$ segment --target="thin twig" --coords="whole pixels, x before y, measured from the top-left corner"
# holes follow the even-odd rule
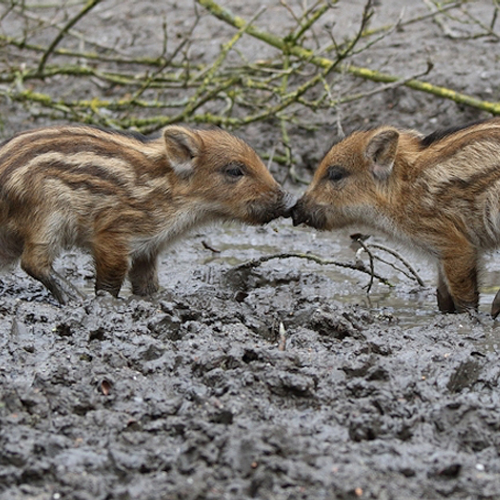
[[[266,255],[265,255],[234,267],[228,272],[232,273],[236,273],[241,271],[248,270],[258,267],[264,263],[271,260],[293,258],[303,259],[311,261],[321,265],[333,265],[339,267],[355,270],[370,275],[371,280],[374,278],[380,282],[390,287],[394,286],[387,279],[372,270],[369,270],[359,263],[353,264],[327,259],[311,254],[288,252]]]
[[[303,17],[307,16],[309,12],[314,11],[313,14],[304,22],[301,20],[299,20],[299,25],[300,29],[294,34],[290,38],[293,43],[296,43],[305,33],[309,31],[312,27],[331,7],[327,4],[321,6],[315,11],[312,10],[316,7],[312,7],[309,11],[305,12]]]
[[[40,61],[37,72],[42,75],[47,60],[52,53],[55,48],[65,36],[70,28],[71,28],[82,18],[94,7],[103,0],[88,0],[87,4],[84,7],[78,14],[68,21],[65,26],[61,29],[56,37],[53,41],[49,46],[43,55]]]
[[[428,74],[432,71],[434,65],[431,61],[427,61],[427,66],[425,70],[417,73],[413,75],[375,88],[369,91],[361,93],[348,95],[348,96],[339,98],[338,100],[332,102],[332,105],[343,104],[366,98],[384,92],[398,88],[405,85],[407,82],[416,78],[419,78]]]
[[[330,68],[335,63],[331,59],[315,55],[311,50],[297,44],[291,47],[281,38],[248,25],[242,18],[235,16],[212,0],[196,0],[199,4],[205,6],[214,16],[239,29],[245,26],[248,34],[269,44],[281,50],[288,50],[290,54],[323,68]],[[457,92],[451,89],[412,79],[403,84],[412,89],[428,93],[489,112],[496,115],[500,114],[500,102],[494,102],[484,101],[468,95]],[[356,77],[377,82],[390,83],[400,81],[401,77],[349,64],[336,67],[336,71],[348,73]]]
[[[204,240],[201,241],[203,247],[208,250],[209,250],[214,253],[220,253],[221,251],[217,249],[212,246],[207,242]]]
[[[106,48],[106,54],[94,52],[87,52],[74,50],[63,48],[55,48],[52,52],[53,55],[94,61],[112,63],[122,65],[132,65],[157,66],[162,67],[165,63],[165,57],[149,57],[145,56],[135,57],[127,57],[123,55],[109,55],[114,49]],[[0,42],[4,45],[9,45],[17,48],[21,50],[27,50],[35,52],[40,52],[44,53],[47,49],[43,46],[28,42],[24,39],[20,40],[1,34],[0,35]],[[194,68],[201,69],[202,65],[191,64]],[[178,66],[174,61],[170,62],[173,67]]]
[[[370,266],[370,280],[367,286],[366,285],[367,291],[367,295],[370,292],[373,284],[374,276],[374,258],[372,253],[364,243],[361,238],[357,238],[355,241],[361,246],[364,251],[368,254]]]
[[[412,276],[413,276],[420,286],[425,286],[425,284],[416,271],[408,261],[402,257],[399,253],[392,249],[383,245],[378,244],[374,243],[370,243],[365,245],[366,247],[381,250],[390,254],[398,259],[408,270]]]
[[[426,6],[431,12],[431,13],[435,14],[433,18],[434,22],[440,27],[443,32],[445,36],[451,39],[458,39],[462,37],[459,35],[445,23],[441,15],[437,15],[442,13],[441,8],[436,5],[432,0],[422,0]]]

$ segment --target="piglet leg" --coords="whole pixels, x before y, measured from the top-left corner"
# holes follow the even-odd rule
[[[96,292],[101,290],[109,292],[113,296],[117,297],[128,271],[128,249],[123,239],[116,234],[103,232],[94,239],[92,248],[95,265],[96,278],[95,287]]]
[[[444,277],[442,269],[438,269],[438,276],[437,297],[438,307],[441,312],[446,313],[453,313],[456,311],[455,304],[451,295],[449,291],[448,286]]]
[[[46,244],[40,244],[25,242],[24,249],[21,258],[21,267],[26,273],[40,282],[50,291],[59,303],[63,305],[71,301],[80,302],[84,297],[74,286],[52,269],[52,258],[49,252],[49,246]]]
[[[143,296],[151,295],[158,291],[159,287],[157,272],[157,254],[152,255],[143,255],[133,258],[131,268],[129,272],[129,277],[132,287],[133,294]]]
[[[449,293],[453,299],[455,306],[456,312],[473,312],[477,311],[479,300],[479,295],[477,274],[477,256],[473,247],[465,241],[461,241],[459,245],[458,244],[442,259],[442,268],[445,275]],[[448,300],[445,295],[444,303]]]

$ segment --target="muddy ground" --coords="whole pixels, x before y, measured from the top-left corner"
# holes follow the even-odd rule
[[[234,271],[237,265],[266,254],[307,251],[346,263],[356,260],[347,233],[317,233],[282,220],[261,228],[222,226],[204,228],[164,255],[160,268],[161,293],[151,299],[137,299],[125,288],[120,299],[94,295],[91,259],[75,251],[59,259],[57,269],[88,295],[82,305],[61,308],[42,287],[17,269],[0,277],[0,499],[178,500],[223,499],[496,499],[500,498],[500,329],[486,313],[499,281],[500,261],[493,255],[487,259],[479,324],[462,315],[443,315],[436,312],[433,265],[401,249],[426,283],[423,288],[388,266],[377,264],[377,270],[394,284],[393,288],[376,282],[369,295],[365,292],[370,277],[356,270],[320,265],[301,259],[275,259],[247,271]],[[408,25],[357,57],[355,63],[405,76],[419,72],[430,57],[435,66],[427,80],[490,100],[500,100],[500,70],[497,37],[450,40],[439,25],[429,21]],[[290,130],[295,153],[301,160],[300,173],[307,178],[336,133],[339,119],[346,131],[383,121],[427,131],[487,116],[476,111],[403,87],[314,116],[318,131]],[[159,42],[161,16],[167,12],[174,32],[188,24],[193,8],[191,2],[106,1],[81,26],[105,40],[134,37],[136,51],[151,52]],[[210,57],[234,31],[214,18],[203,15],[192,52],[201,59]],[[428,12],[420,1],[379,0],[373,25],[396,22],[404,5],[403,20]],[[14,103],[1,102],[3,135],[47,122]],[[271,124],[259,124],[238,132],[261,152],[268,151],[281,135]],[[359,20],[362,2],[341,2],[329,15],[339,29],[350,30]],[[293,22],[276,0],[258,23],[277,32]],[[259,2],[226,1],[239,16],[251,17]],[[469,8],[486,23],[492,18],[491,2],[478,1]],[[474,33],[478,25],[455,25],[458,34]],[[249,39],[245,49],[265,52],[269,49]],[[358,84],[346,76],[338,81],[339,87]],[[287,181],[286,188],[297,194],[304,188]],[[284,179],[284,172],[274,164],[275,177]],[[3,20],[3,31],[19,28]],[[375,241],[392,244],[379,237]]]

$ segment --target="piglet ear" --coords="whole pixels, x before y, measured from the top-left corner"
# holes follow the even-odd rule
[[[383,130],[374,135],[369,142],[365,151],[365,156],[370,162],[370,169],[375,178],[379,180],[386,180],[389,176],[392,170],[395,160],[398,146],[399,134],[397,130],[393,129],[386,130]]]
[[[192,173],[193,167],[193,159],[200,155],[202,147],[202,140],[199,134],[195,131],[184,127],[176,126],[168,126],[163,131],[163,138],[165,142],[167,157],[173,170],[180,176],[188,176]]]

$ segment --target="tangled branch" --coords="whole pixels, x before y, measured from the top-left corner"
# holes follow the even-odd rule
[[[18,36],[0,34],[0,44],[5,55],[0,60],[0,96],[7,100],[22,103],[33,115],[75,121],[121,129],[134,129],[147,133],[169,124],[179,122],[216,124],[228,128],[242,127],[260,121],[278,122],[282,137],[281,147],[275,152],[274,159],[286,165],[290,176],[299,181],[288,131],[289,125],[299,123],[306,128],[313,127],[302,112],[336,108],[341,104],[363,99],[399,86],[404,86],[500,115],[500,103],[486,101],[420,80],[432,70],[432,63],[417,74],[402,77],[351,64],[353,56],[368,50],[399,27],[428,19],[440,19],[458,10],[467,22],[481,29],[480,33],[493,37],[496,12],[488,26],[474,18],[460,1],[437,6],[426,1],[432,10],[428,15],[376,29],[369,28],[373,10],[372,0],[367,0],[362,11],[357,30],[340,43],[331,32],[329,43],[321,48],[316,26],[335,5],[334,1],[318,0],[298,13],[284,0],[280,3],[296,24],[284,34],[270,33],[256,27],[261,12],[248,20],[235,16],[212,0],[195,0],[210,15],[237,29],[234,36],[224,44],[215,60],[195,63],[189,55],[189,47],[196,43],[196,31],[203,17],[195,7],[192,24],[175,46],[171,46],[166,23],[161,51],[157,57],[137,57],[125,50],[100,44],[78,31],[77,27],[83,18],[94,15],[101,0],[88,0],[80,7],[68,7],[64,23],[36,15],[34,9],[23,2],[0,0],[0,6],[6,6],[0,18],[7,24],[11,17],[26,24]],[[359,79],[382,83],[364,93],[336,93],[331,90],[338,81],[337,74],[349,74]],[[255,37],[277,51],[269,60],[249,59],[240,50],[243,38]],[[77,80],[85,84],[85,92],[72,91],[72,98],[59,91],[61,78],[65,78],[65,88],[78,89]],[[56,36],[37,36],[41,31],[56,29]],[[78,51],[70,41],[77,39],[80,45]],[[308,47],[312,40],[316,47]]]
[[[262,256],[234,267],[228,271],[228,276],[232,278],[239,276],[241,281],[250,272],[254,269],[271,260],[294,258],[311,261],[320,265],[329,265],[358,271],[370,275],[370,284],[374,278],[380,282],[390,287],[393,286],[389,280],[375,272],[373,266],[368,270],[362,262],[350,263],[323,258],[309,253],[301,253],[287,252]],[[366,292],[369,293],[370,289]]]
[[[359,248],[356,252],[355,263],[344,262],[336,260],[328,259],[309,253],[286,252],[262,256],[233,267],[227,272],[226,278],[233,282],[237,282],[239,286],[246,281],[250,272],[263,264],[272,260],[293,258],[307,260],[323,266],[334,266],[346,269],[351,269],[369,275],[370,279],[365,291],[369,295],[375,279],[386,286],[394,287],[390,280],[375,271],[375,261],[380,262],[391,267],[411,281],[414,281],[424,288],[425,284],[418,274],[408,261],[393,249],[376,243],[364,243],[368,237],[359,233],[350,236],[354,243]],[[366,253],[369,258],[369,267],[367,267],[361,258],[361,253]],[[390,261],[380,256],[380,251],[391,255],[394,261]],[[403,267],[398,266],[399,262]]]
[[[500,113],[500,102],[485,101],[450,89],[414,79],[403,80],[401,77],[353,65],[339,65],[338,62],[322,56],[315,55],[313,51],[296,44],[290,46],[285,39],[257,29],[253,27],[247,27],[247,33],[283,51],[290,53],[303,60],[307,60],[318,67],[325,68],[335,66],[337,71],[346,72],[363,79],[385,83],[396,83],[400,81],[403,85],[416,90],[428,93],[489,112],[496,115]],[[239,29],[245,26],[246,22],[241,18],[232,15],[228,10],[224,9],[212,0],[197,0],[197,2],[209,9],[212,14],[231,25]]]

